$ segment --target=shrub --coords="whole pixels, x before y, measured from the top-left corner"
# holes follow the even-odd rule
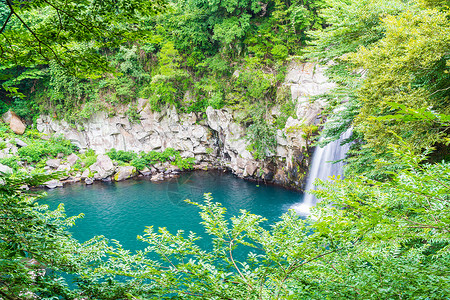
[[[192,169],[195,163],[195,158],[191,157],[189,158],[184,158],[178,157],[173,164],[175,165],[182,170],[188,170]]]
[[[289,54],[289,52],[286,46],[279,44],[280,45],[276,45],[272,48],[271,53],[274,57],[274,58],[278,60],[282,60],[286,59]]]
[[[50,141],[37,140],[28,144],[28,146],[20,148],[18,151],[18,156],[22,159],[29,162],[37,162],[42,159],[48,157],[55,157],[58,153],[62,153],[66,155],[73,153],[77,148],[75,145],[71,144],[71,142],[65,139],[60,137],[56,137],[49,140]]]
[[[19,158],[28,162],[36,162],[40,160],[42,156],[44,156],[47,152],[45,148],[43,143],[34,142],[25,147],[19,148],[18,153]]]
[[[247,147],[247,150],[251,151],[255,159],[265,159],[270,152],[274,153],[276,150],[277,141],[276,140],[276,129],[270,124],[269,124],[265,118],[265,109],[262,107],[258,107],[253,111],[252,115],[253,123],[248,128],[246,138],[251,144]]]
[[[113,148],[105,154],[112,158],[110,159],[120,162],[130,163],[134,158],[137,158],[137,154],[135,152],[131,151],[118,150],[118,151],[114,148]]]
[[[0,164],[6,165],[7,166],[11,168],[15,171],[17,171],[20,167],[18,163],[18,157],[12,156],[14,157],[8,157],[0,159]]]
[[[139,157],[137,157],[132,160],[131,160],[130,164],[135,167],[139,170],[143,170],[147,165],[148,164],[146,160],[141,156]]]
[[[141,154],[141,156],[147,163],[148,164],[153,164],[159,162],[175,161],[180,156],[179,152],[178,152],[172,148],[166,148],[163,152],[151,151],[146,154]]]
[[[85,165],[85,167],[89,167],[94,164],[97,160],[97,157],[95,156],[87,156],[83,161]]]
[[[89,149],[84,153],[84,154],[80,156],[81,160],[82,160],[85,166],[86,169],[96,162],[97,158],[97,156],[94,151],[95,150]]]

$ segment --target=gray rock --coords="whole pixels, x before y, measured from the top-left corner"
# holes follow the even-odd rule
[[[84,180],[86,185],[90,185],[93,184],[94,180],[93,178],[89,177],[88,178],[84,178],[86,179]]]
[[[185,152],[181,152],[180,154],[182,158],[196,157],[195,156],[195,154],[193,152],[189,151],[183,151]]]
[[[1,151],[0,152],[0,159],[11,157],[13,156],[9,154],[9,150],[10,149],[5,149]],[[5,150],[8,151],[8,153],[5,153]]]
[[[163,181],[164,179],[164,174],[160,173],[159,173],[152,175],[151,180],[152,181]]]
[[[249,162],[245,167],[245,172],[246,172],[248,176],[254,176],[257,169],[257,165],[255,163],[251,162]]]
[[[148,167],[146,167],[142,170],[139,170],[139,173],[144,176],[149,176],[153,173],[152,172]]]
[[[70,166],[74,166],[79,159],[81,159],[75,154],[74,153],[70,154],[67,158],[67,160],[70,165]]]
[[[196,126],[192,131],[192,135],[197,139],[201,140],[207,133],[206,129],[202,126]]]
[[[1,164],[0,165],[0,173],[11,174],[13,173],[13,169],[8,166]]]
[[[86,168],[81,175],[81,179],[85,179],[89,177],[90,173],[90,172],[89,168]]]
[[[114,176],[114,180],[117,181],[122,181],[130,178],[135,176],[137,173],[136,168],[132,166],[120,166],[122,167],[118,167],[118,169],[115,175]]]
[[[113,175],[115,171],[115,167],[111,159],[106,155],[98,155],[96,163],[90,166],[89,170],[90,169],[92,173],[95,173],[94,178],[98,179],[102,179],[107,177]]]
[[[205,146],[201,145],[199,146],[195,148],[194,147],[193,153],[196,154],[206,154],[207,152],[207,150]]]
[[[179,167],[174,165],[170,165],[167,169],[168,172],[171,173],[178,173],[182,170]]]
[[[47,187],[47,188],[52,189],[59,187],[62,187],[63,185],[64,184],[60,181],[55,179],[48,181],[43,184]]]
[[[57,169],[61,164],[61,159],[50,159],[46,161],[46,165],[52,168]]]
[[[25,147],[29,145],[20,139],[19,138],[15,138],[16,145],[20,147]]]
[[[66,172],[70,172],[71,168],[70,164],[66,163],[68,164],[60,164],[62,165],[58,166],[57,171]]]
[[[238,157],[236,163],[237,161],[237,167],[240,169],[244,169],[247,163],[247,161],[240,157]]]
[[[165,164],[167,163],[162,163],[161,162],[154,164],[153,167],[154,168],[159,172],[164,172],[170,165]]]
[[[213,109],[210,105],[206,110],[206,112],[208,120],[208,124],[213,130],[217,131],[221,131],[221,129],[227,128],[232,118],[231,114],[229,113],[225,110],[219,110]]]
[[[263,171],[263,176],[264,180],[270,181],[273,180],[274,176],[274,173],[272,171],[267,168],[266,167]]]

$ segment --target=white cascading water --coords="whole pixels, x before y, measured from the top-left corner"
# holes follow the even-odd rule
[[[310,193],[308,191],[317,189],[313,184],[316,179],[326,180],[333,176],[343,176],[343,162],[341,161],[337,163],[332,163],[333,161],[342,160],[345,156],[350,147],[349,143],[341,146],[342,141],[350,137],[351,133],[351,129],[348,129],[340,138],[340,139],[328,144],[324,148],[316,147],[312,158],[311,165],[305,188],[306,193],[304,195],[303,202],[292,206],[291,208],[301,215],[306,216],[310,215],[310,208],[314,206],[317,202],[316,197]]]

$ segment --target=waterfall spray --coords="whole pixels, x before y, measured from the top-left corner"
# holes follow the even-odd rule
[[[332,162],[344,159],[347,152],[350,146],[348,143],[341,146],[341,143],[351,135],[351,129],[348,129],[339,139],[326,145],[326,146],[322,148],[317,146],[313,154],[311,165],[305,188],[306,193],[304,195],[303,202],[293,205],[291,208],[301,215],[306,216],[310,214],[310,208],[317,203],[317,198],[307,191],[316,189],[313,182],[317,179],[326,180],[331,176],[343,176],[343,162],[332,163]]]

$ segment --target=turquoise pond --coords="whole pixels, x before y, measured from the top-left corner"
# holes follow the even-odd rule
[[[64,203],[67,215],[70,216],[84,213],[84,218],[77,221],[75,226],[70,229],[74,237],[83,243],[96,235],[103,235],[109,239],[117,239],[126,249],[135,250],[144,248],[145,244],[135,237],[142,234],[146,226],[165,227],[174,234],[179,228],[186,232],[193,231],[200,235],[205,235],[204,229],[200,223],[199,209],[195,206],[185,203],[184,199],[188,199],[198,202],[203,202],[203,193],[211,193],[215,201],[221,203],[227,210],[227,217],[240,214],[241,208],[267,218],[267,224],[273,223],[293,205],[301,202],[303,197],[301,193],[276,186],[253,182],[240,179],[231,174],[214,171],[202,172],[195,172],[183,173],[180,177],[161,182],[152,182],[146,178],[117,182],[102,182],[87,186],[83,184],[72,184],[60,189],[49,190],[47,197],[40,202],[49,205],[50,209],[55,209],[59,203]]]

